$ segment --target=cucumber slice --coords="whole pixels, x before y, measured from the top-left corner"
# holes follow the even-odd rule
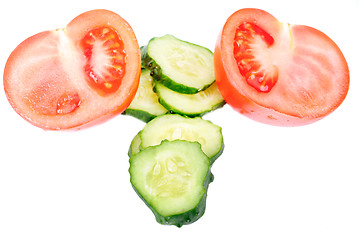
[[[205,89],[215,81],[214,70],[214,62],[213,53],[208,49],[201,46],[180,40],[171,35],[167,35],[151,39],[146,47],[143,47],[141,53],[142,60],[145,67],[151,70],[151,73],[155,80],[162,82],[167,87],[177,92],[188,94],[193,94]]]
[[[138,89],[134,98],[130,105],[124,112],[125,115],[130,115],[139,119],[145,122],[147,122],[160,115],[164,114],[169,111],[159,103],[157,94],[153,92],[153,80],[150,75],[150,71],[146,69],[142,69],[141,74],[140,81]]]
[[[221,107],[225,104],[225,102],[219,90],[215,81],[210,87],[203,91],[199,92],[195,94],[182,94],[174,91],[166,87],[162,84],[156,81],[155,86],[155,91],[158,95],[160,104],[172,112],[193,117],[196,116],[202,116],[206,113]]]
[[[200,143],[203,151],[210,159],[212,164],[222,153],[224,148],[222,131],[221,127],[214,124],[207,120],[203,120],[201,117],[191,118],[175,114],[166,114],[156,118],[147,123],[140,133],[141,142],[140,147],[140,151],[150,146],[159,145],[162,141],[166,139],[170,141],[177,139]]]
[[[180,227],[185,224],[189,224],[195,222],[204,214],[208,187],[209,183],[213,180],[213,176],[210,171],[210,162],[208,158],[202,151],[199,143],[177,140],[175,141],[164,141],[159,145],[147,148],[130,158],[130,166],[129,171],[131,179],[131,183],[136,192],[140,197],[153,212],[157,221],[162,224],[173,225]]]
[[[141,143],[140,132],[137,134],[136,135],[131,142],[130,147],[128,153],[128,155],[130,158],[139,152],[140,152],[140,145]]]

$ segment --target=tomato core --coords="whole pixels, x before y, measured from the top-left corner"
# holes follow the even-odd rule
[[[248,84],[254,88],[259,92],[269,92],[273,87],[277,81],[278,77],[278,71],[277,67],[273,65],[270,70],[270,73],[263,68],[259,60],[255,58],[254,47],[255,42],[259,40],[260,41],[264,42],[267,48],[271,47],[274,43],[273,37],[257,25],[253,23],[248,22],[244,22],[237,27],[234,40],[234,49],[233,51],[235,60],[236,60],[238,68],[241,74],[245,79]]]
[[[80,44],[86,59],[84,70],[86,74],[89,85],[101,95],[109,94],[117,91],[121,84],[122,79],[125,74],[126,54],[123,43],[116,31],[108,27],[100,27],[88,31],[82,39]]]

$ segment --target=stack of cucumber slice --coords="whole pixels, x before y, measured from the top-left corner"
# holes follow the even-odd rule
[[[207,192],[209,184],[214,179],[211,169],[214,162],[221,154],[223,150],[223,137],[220,127],[207,120],[202,119],[201,117],[191,118],[175,114],[166,114],[155,118],[145,125],[145,126],[132,140],[129,151],[130,161],[130,166],[129,170],[132,186],[140,197],[147,205],[151,209],[159,223],[173,225],[180,227],[185,224],[189,224],[195,222],[203,215],[205,211]]]
[[[147,122],[155,117],[163,114],[167,112],[175,113],[191,117],[202,116],[206,113],[214,110],[223,106],[225,102],[216,84],[214,75],[213,54],[210,50],[201,46],[180,40],[171,35],[164,36],[151,39],[147,45],[141,48],[143,70],[141,76],[140,85],[134,100],[124,113],[135,117]]]
[[[222,153],[224,148],[222,131],[220,127],[207,120],[201,119],[204,114],[222,106],[225,104],[214,79],[213,60],[213,54],[206,48],[180,40],[170,35],[151,39],[147,46],[142,48],[142,64],[145,68],[142,71],[139,88],[133,101],[125,113],[148,123],[133,139],[128,152],[130,165],[129,171],[132,186],[136,192],[151,210],[159,223],[180,227],[197,221],[205,212],[208,187],[214,178],[211,169],[214,162]]]

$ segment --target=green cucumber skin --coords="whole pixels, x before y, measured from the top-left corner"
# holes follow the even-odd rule
[[[140,47],[141,61],[141,72],[143,69],[147,69],[144,63],[142,53],[143,55],[143,51],[147,51],[146,47],[147,49],[147,46],[145,45]]]
[[[210,109],[209,109],[206,111],[204,111],[196,113],[190,113],[182,112],[181,110],[177,109],[171,105],[166,102],[161,96],[158,92],[155,83],[154,89],[154,93],[155,91],[158,95],[158,99],[159,103],[167,109],[172,113],[174,113],[179,114],[183,116],[194,117],[201,117],[206,114],[222,107],[227,103],[224,100],[221,102],[215,105]]]
[[[190,94],[194,94],[204,90],[209,87],[212,83],[209,84],[199,89],[187,86],[177,83],[170,78],[166,75],[162,73],[161,67],[157,64],[155,60],[151,58],[151,57],[148,53],[147,49],[147,45],[142,47],[141,46],[141,51],[142,67],[144,67],[150,70],[151,71],[151,75],[154,79],[154,80],[159,82],[170,89],[179,93]],[[150,41],[154,39],[156,38],[152,38]],[[195,44],[190,43],[190,44],[195,45]]]
[[[148,207],[150,208],[154,215],[157,222],[163,225],[174,225],[178,227],[179,228],[183,226],[183,225],[187,225],[195,222],[201,218],[204,215],[206,207],[206,203],[208,188],[210,183],[214,181],[214,176],[211,171],[211,168],[209,168],[204,184],[205,192],[200,201],[196,206],[196,207],[186,212],[179,214],[175,215],[167,216],[166,217],[161,215],[148,203],[134,186],[132,183],[131,183],[134,190],[137,194]]]
[[[148,113],[148,112],[136,109],[131,109],[127,108],[122,114],[124,115],[128,115],[136,118],[146,123],[150,121],[156,117],[158,116]]]
[[[213,165],[213,164],[222,154],[224,150],[225,145],[222,139],[222,143],[221,148],[215,155],[210,158],[210,164]]]

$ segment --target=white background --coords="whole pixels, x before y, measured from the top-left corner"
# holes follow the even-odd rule
[[[321,121],[307,126],[291,128],[274,127],[255,122],[239,114],[227,106],[203,117],[212,121],[223,128],[225,147],[224,153],[215,163],[212,169],[216,179],[209,187],[206,213],[200,220],[191,225],[180,228],[158,224],[151,212],[133,191],[129,181],[127,152],[133,136],[143,127],[144,123],[132,117],[120,115],[105,123],[88,129],[75,132],[63,132],[45,131],[31,125],[15,113],[8,103],[3,90],[0,91],[0,240],[20,240],[29,239],[44,240],[141,239],[150,237],[154,239],[232,239],[255,240],[273,239],[278,240],[332,240],[336,239],[359,240],[359,81],[359,40],[358,36],[359,12],[359,2],[350,0],[332,1],[325,0],[269,1],[265,0],[205,1],[158,1],[154,0],[140,1],[133,0],[69,1],[12,0],[0,3],[0,70],[2,74],[7,57],[18,44],[28,37],[42,31],[65,27],[67,23],[79,14],[88,10],[103,8],[116,12],[128,21],[134,30],[140,45],[144,45],[152,37],[172,34],[181,39],[202,45],[213,50],[217,36],[225,21],[233,12],[245,7],[254,7],[266,10],[283,22],[308,25],[323,31],[337,43],[346,57],[351,73],[351,86],[346,100],[336,111]]]

